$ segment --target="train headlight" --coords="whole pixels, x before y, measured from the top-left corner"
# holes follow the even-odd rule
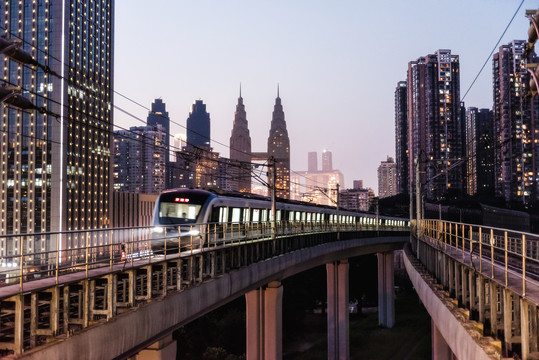
[[[191,230],[187,232],[187,236],[198,236],[200,233],[200,231],[198,230]]]
[[[153,230],[153,232],[160,234],[164,232],[164,228],[162,227],[155,227],[151,230]]]

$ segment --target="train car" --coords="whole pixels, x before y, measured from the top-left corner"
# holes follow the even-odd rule
[[[268,233],[268,224],[272,221],[271,202],[267,197],[250,194],[211,191],[196,189],[182,189],[166,190],[161,193],[156,202],[153,215],[152,248],[161,250],[165,245],[165,238],[167,248],[182,246],[194,248],[229,239],[226,237],[245,236],[248,230],[250,238],[258,235],[262,237]],[[379,225],[406,226],[408,220],[385,217],[377,217],[373,214],[362,213],[340,210],[338,214],[335,207],[316,205],[302,202],[279,199],[276,205],[276,220],[280,233],[293,230],[304,229],[300,226],[319,229],[338,222],[344,225],[356,224],[375,225],[377,220]],[[234,227],[238,228],[236,232],[229,232]]]

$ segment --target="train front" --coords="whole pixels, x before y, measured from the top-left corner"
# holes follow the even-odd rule
[[[155,205],[153,218],[152,239],[152,250],[155,252],[163,252],[166,248],[167,252],[178,251],[178,246],[181,246],[180,251],[196,249],[202,247],[204,239],[204,224],[207,220],[206,214],[209,201],[216,195],[205,190],[182,189],[172,190],[161,193]]]

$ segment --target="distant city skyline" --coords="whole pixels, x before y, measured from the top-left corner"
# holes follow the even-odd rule
[[[402,78],[408,62],[420,54],[428,54],[438,49],[447,48],[460,55],[461,71],[461,97],[465,93],[518,6],[520,2],[497,1],[454,2],[448,7],[441,3],[417,0],[407,2],[389,1],[374,4],[345,1],[337,3],[279,1],[255,4],[243,1],[225,4],[217,1],[190,3],[160,1],[148,6],[139,0],[116,2],[115,52],[115,90],[143,105],[160,96],[167,104],[173,134],[185,132],[185,116],[195,100],[202,98],[212,116],[212,146],[221,154],[228,154],[230,149],[213,141],[228,145],[240,81],[254,150],[265,148],[276,86],[280,84],[281,97],[286,105],[287,124],[291,143],[291,170],[307,169],[307,152],[326,148],[333,152],[333,167],[340,169],[349,182],[343,187],[351,187],[352,179],[364,179],[366,186],[376,188],[378,164],[389,156],[394,156],[394,88]],[[465,99],[466,107],[492,108],[492,73],[488,65]],[[529,22],[524,16],[526,8],[537,8],[537,2],[525,1],[500,44],[526,38]],[[148,111],[116,95],[116,105],[144,120]],[[115,110],[115,124],[125,128],[142,125],[138,121]],[[157,59],[154,52],[140,51],[139,43],[150,43],[164,55]],[[203,20],[190,14],[204,14]],[[459,26],[448,26],[458,19]]]

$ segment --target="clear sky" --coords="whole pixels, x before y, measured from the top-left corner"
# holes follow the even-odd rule
[[[395,154],[394,111],[394,91],[398,81],[405,80],[408,62],[441,49],[449,49],[460,57],[462,98],[522,0],[402,0],[380,1],[352,0],[205,0],[187,1],[165,0],[116,0],[115,49],[115,91],[149,108],[155,98],[162,98],[173,122],[171,133],[183,133],[191,105],[197,99],[203,100],[211,117],[212,145],[222,156],[229,157],[229,149],[216,143],[228,144],[241,83],[254,151],[265,151],[278,83],[291,144],[291,167],[293,171],[307,170],[307,152],[332,150],[334,168],[341,170],[345,177],[345,187],[351,187],[354,179],[364,179],[364,185],[377,191],[377,169],[381,161]],[[467,106],[492,108],[492,66],[490,61],[465,100]],[[538,9],[539,1],[526,0],[500,44],[505,44],[515,39],[526,39],[529,22],[525,17],[525,9]],[[116,95],[114,104],[146,121],[146,110]],[[125,128],[143,124],[116,110],[114,123]]]

